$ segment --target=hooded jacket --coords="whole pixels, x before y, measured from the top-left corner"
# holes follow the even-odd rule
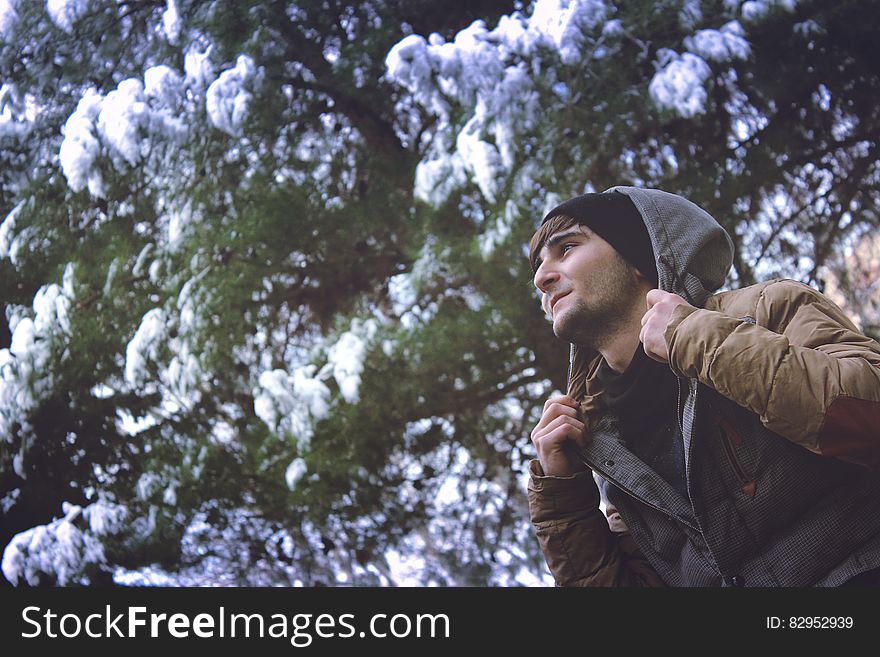
[[[599,509],[600,492],[589,472],[567,477],[544,477],[537,460],[530,464],[529,500],[531,517],[547,562],[559,585],[789,586],[838,585],[860,573],[880,567],[880,457],[880,345],[863,335],[828,298],[799,282],[778,280],[715,295],[731,265],[733,249],[729,236],[709,214],[684,198],[657,190],[614,187],[631,198],[648,228],[657,263],[659,286],[688,300],[692,305],[677,307],[665,332],[671,368],[679,378],[678,412],[684,444],[687,495],[681,494],[629,450],[614,417],[602,410],[601,391],[596,375],[602,357],[587,349],[573,346],[568,393],[577,399],[591,439],[579,457],[596,474],[609,510],[607,519]]]

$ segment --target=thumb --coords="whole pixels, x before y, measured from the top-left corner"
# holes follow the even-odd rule
[[[653,306],[662,301],[666,293],[662,290],[658,289],[652,289],[647,293],[646,297],[647,309],[650,310]]]

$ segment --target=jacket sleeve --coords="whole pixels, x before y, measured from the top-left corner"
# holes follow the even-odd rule
[[[681,376],[695,378],[726,397],[758,414],[765,427],[816,453],[867,466],[880,464],[880,344],[860,333],[836,305],[819,292],[795,281],[778,281],[766,285],[757,297],[752,317],[736,318],[711,310],[680,306],[674,312],[665,333],[671,368]]]
[[[599,508],[599,490],[589,471],[566,477],[545,476],[537,459],[530,463],[530,480],[528,486],[529,510],[541,549],[558,586],[620,587],[625,586],[664,586],[663,582],[643,556],[618,515],[614,514],[613,522],[609,523]]]

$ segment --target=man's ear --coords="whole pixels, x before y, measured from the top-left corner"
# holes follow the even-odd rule
[[[633,282],[638,285],[646,284],[651,286],[651,282],[638,268],[631,264],[627,263],[633,278]]]
[[[629,265],[631,273],[631,282],[636,289],[641,289],[643,293],[642,298],[647,292],[656,287],[652,281],[633,265]]]

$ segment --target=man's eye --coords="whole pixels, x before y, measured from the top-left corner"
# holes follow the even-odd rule
[[[563,255],[569,250],[575,246],[573,243],[568,243],[563,245],[562,245],[560,250]]]

